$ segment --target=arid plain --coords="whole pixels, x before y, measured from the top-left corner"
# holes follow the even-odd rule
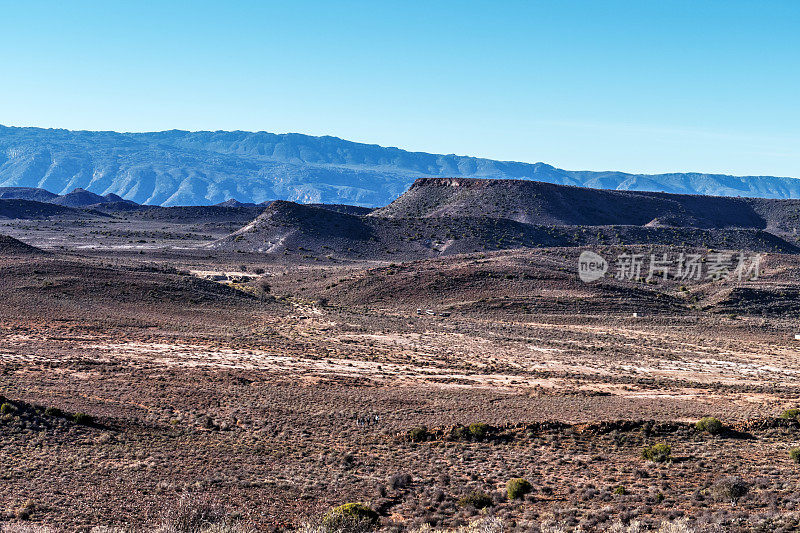
[[[377,513],[380,527],[392,530],[450,529],[493,516],[509,531],[603,531],[613,527],[659,528],[664,523],[717,531],[793,531],[800,525],[800,467],[789,454],[800,442],[800,422],[785,411],[800,407],[798,257],[792,241],[730,228],[672,239],[665,225],[650,225],[638,243],[632,226],[560,226],[551,245],[534,246],[505,226],[490,236],[477,225],[467,247],[443,254],[449,240],[432,236],[424,254],[415,224],[379,222],[398,229],[390,236],[363,212],[332,219],[353,234],[351,216],[368,222],[378,239],[366,238],[348,254],[334,234],[326,246],[323,234],[297,244],[302,222],[270,219],[269,228],[290,228],[283,240],[264,237],[272,248],[235,249],[252,241],[253,222],[263,206],[58,213],[0,220],[0,291],[0,390],[5,404],[0,422],[0,500],[3,524],[40,524],[71,531],[103,526],[147,528],[180,498],[209,501],[246,526],[260,530],[287,530],[320,520],[334,506],[359,501]],[[605,255],[691,252],[707,258],[726,241],[764,254],[758,279],[642,282],[607,278],[588,284],[578,279],[578,255],[586,248]],[[643,460],[642,448],[661,443],[671,446],[668,461]],[[523,477],[531,486],[520,498],[509,498],[507,482]],[[709,431],[695,427],[702,417],[716,417],[723,427]],[[471,222],[444,220],[444,234]]]

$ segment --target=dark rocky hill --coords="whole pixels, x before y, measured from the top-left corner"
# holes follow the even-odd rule
[[[0,199],[19,199],[42,202],[49,202],[60,197],[56,194],[43,189],[31,187],[0,187]]]
[[[181,223],[237,222],[242,225],[249,223],[264,211],[265,206],[259,205],[243,205],[234,207],[226,206],[180,206],[170,207],[148,206],[139,206],[135,209],[128,211],[125,216],[132,219]],[[101,211],[106,206],[98,206]]]
[[[276,256],[285,256],[287,260],[314,259],[404,260],[476,252],[520,248],[565,247],[600,245],[661,244],[795,253],[799,249],[792,243],[763,229],[758,225],[735,227],[726,223],[716,227],[675,226],[644,224],[591,224],[581,225],[549,220],[550,224],[533,224],[496,216],[478,216],[468,209],[465,216],[454,216],[444,211],[437,216],[382,216],[382,209],[365,217],[284,201],[275,201],[258,218],[232,234],[211,244],[211,248],[235,252],[261,253]]]
[[[235,199],[231,198],[223,202],[218,203],[213,205],[220,207],[251,207],[257,204],[250,202],[241,202]]]
[[[52,217],[89,218],[96,214],[90,212],[82,211],[68,207],[42,202],[18,199],[0,199],[0,219],[44,219]]]
[[[318,204],[306,204],[312,207],[316,207],[335,211],[341,213],[359,216],[364,216],[374,211],[374,209],[365,207],[342,204]]]
[[[109,193],[102,196],[79,188],[63,195],[56,194],[41,188],[27,187],[0,187],[0,199],[17,199],[33,201],[78,208],[97,206],[107,204],[126,204],[134,207],[140,205],[128,200],[126,200],[115,194]]]
[[[119,201],[117,195],[111,195],[110,199],[100,195],[78,188],[67,194],[50,200],[50,202],[58,205],[62,205],[70,207],[84,207],[101,204],[108,202],[112,202]]]
[[[629,191],[614,191],[556,185],[540,182],[516,180],[490,180],[455,178],[418,179],[407,192],[389,205],[373,212],[370,216],[388,218],[431,218],[459,216],[501,218],[528,224],[597,226],[602,225],[624,225],[662,227],[687,227],[707,229],[730,229],[734,228],[767,229],[779,234],[794,235],[800,223],[800,200],[779,200],[668,194],[664,193]]]

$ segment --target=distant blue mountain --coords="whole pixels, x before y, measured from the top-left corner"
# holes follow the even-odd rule
[[[371,207],[386,205],[406,190],[419,177],[471,177],[524,179],[597,188],[727,196],[746,196],[770,198],[800,198],[800,179],[764,176],[741,177],[693,173],[648,175],[613,172],[567,171],[542,163],[505,162],[464,156],[432,154],[351,142],[337,138],[260,132],[189,132],[176,130],[150,133],[94,132],[0,126],[0,187],[38,187],[62,195],[79,188],[100,195],[113,194],[138,203],[161,205],[210,205],[230,200],[259,203],[267,200],[284,199],[297,202],[351,204]]]

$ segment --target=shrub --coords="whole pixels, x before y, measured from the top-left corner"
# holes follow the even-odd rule
[[[781,418],[786,419],[794,419],[798,418],[799,415],[800,417],[800,408],[793,408],[786,410],[781,414]]]
[[[723,425],[721,421],[714,417],[704,417],[696,423],[697,430],[701,431],[705,431],[712,435],[715,435],[721,432],[723,428]]]
[[[341,459],[340,465],[344,468],[350,469],[354,467],[356,462],[356,457],[351,453],[346,453]]]
[[[669,461],[671,458],[671,446],[664,443],[658,443],[644,448],[641,453],[641,458],[652,462],[663,463]]]
[[[475,520],[464,526],[458,529],[458,533],[502,533],[505,529],[501,520],[496,517],[487,517]]]
[[[789,450],[789,455],[792,460],[796,463],[800,464],[800,447],[796,447]]]
[[[3,526],[2,531],[4,533],[56,533],[56,531],[47,526],[35,524],[15,523],[17,524],[8,523]]]
[[[506,486],[508,497],[510,500],[521,499],[525,495],[531,492],[533,487],[530,482],[523,478],[515,478],[508,481]]]
[[[22,520],[29,520],[35,508],[35,504],[32,500],[28,500],[23,506],[19,508],[14,511],[14,515],[17,519]]]
[[[471,506],[477,509],[483,509],[491,506],[493,502],[490,496],[483,492],[475,491],[461,498],[458,503],[462,506]]]
[[[47,407],[44,412],[45,416],[56,417],[61,417],[63,416],[63,412],[59,409],[54,407]]]
[[[627,489],[623,486],[619,486],[614,489],[613,493],[617,495],[624,495],[628,494],[628,493]]]
[[[271,292],[272,288],[268,278],[263,277],[258,279],[256,283],[257,290],[259,294],[263,297],[265,297]]]
[[[398,473],[390,476],[390,486],[394,489],[402,489],[408,487],[412,482],[412,475],[405,473]]]
[[[203,528],[202,533],[257,533],[256,529],[244,523],[237,521],[231,521],[227,520],[222,522],[210,525]],[[128,533],[127,529],[111,533]]]
[[[73,421],[78,424],[83,425],[91,425],[94,421],[92,416],[82,412],[80,412],[73,415]]]
[[[322,526],[325,530],[339,532],[371,531],[377,525],[379,518],[378,514],[373,510],[367,506],[361,503],[347,503],[334,508],[325,515],[322,520]]]
[[[715,499],[722,501],[729,501],[734,504],[741,498],[747,494],[749,490],[749,484],[737,476],[731,476],[717,481],[711,488],[711,492]]]
[[[673,521],[669,520],[663,520],[660,525],[657,533],[694,533],[698,530],[691,526],[686,518],[680,518]],[[638,527],[634,530],[638,532],[642,530]]]
[[[6,402],[1,405],[0,406],[0,414],[11,414],[15,412],[17,407],[10,403]]]
[[[469,426],[468,430],[471,436],[479,440],[481,440],[487,437],[491,428],[489,425],[482,423],[474,423]]]
[[[422,442],[428,440],[428,432],[426,426],[421,426],[413,428],[409,431],[408,435],[411,441],[416,442]]]
[[[224,510],[217,501],[204,496],[200,496],[184,493],[179,498],[163,508],[152,524],[148,524],[153,531],[198,533],[210,525],[223,523],[226,515]]]
[[[468,440],[470,437],[470,433],[468,428],[463,426],[455,426],[451,431],[451,438],[454,440]]]

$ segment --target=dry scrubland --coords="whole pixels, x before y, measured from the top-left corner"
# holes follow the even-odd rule
[[[636,284],[607,281],[586,286],[575,278],[576,248],[518,249],[395,262],[332,261],[225,251],[202,246],[242,225],[236,220],[178,222],[141,216],[94,221],[6,221],[1,230],[47,251],[0,241],[0,525],[1,531],[307,531],[534,531],[792,531],[800,527],[800,469],[791,450],[800,445],[800,424],[791,408],[800,407],[796,330],[799,257],[771,253],[761,280],[752,283]],[[221,284],[196,277],[190,271],[242,271],[263,275],[262,280]],[[639,248],[609,245],[606,254]]]

